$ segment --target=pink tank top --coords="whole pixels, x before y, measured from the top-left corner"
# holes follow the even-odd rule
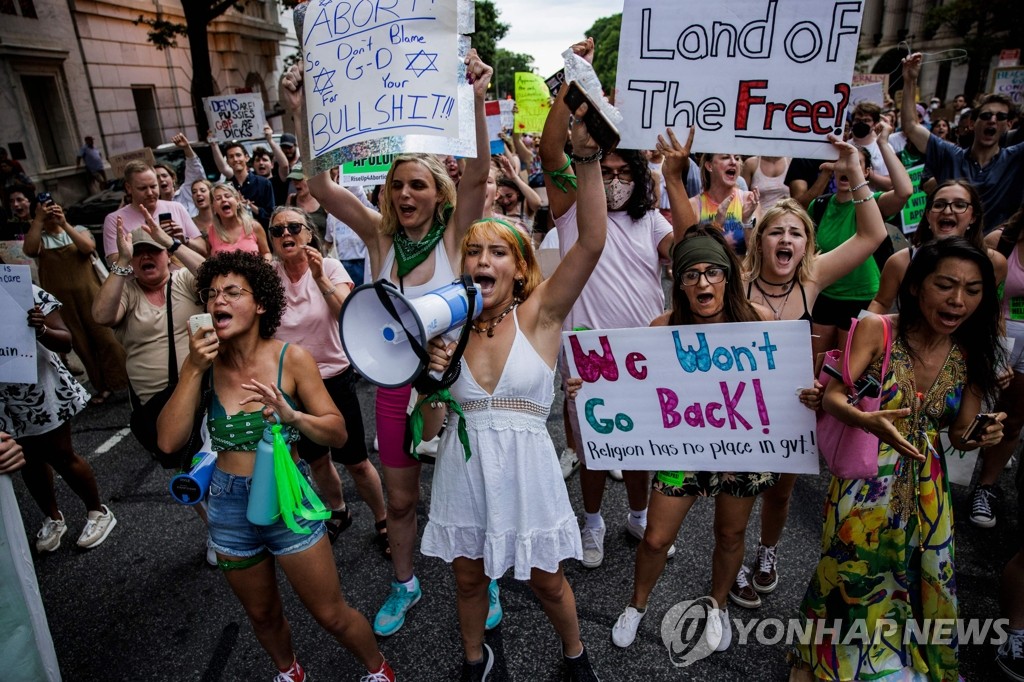
[[[215,225],[211,227],[207,234],[207,239],[210,246],[210,256],[220,252],[243,251],[259,255],[259,244],[255,232],[245,235],[244,230],[238,240],[231,243],[224,242],[219,238]]]
[[[751,188],[759,189],[760,203],[765,211],[779,201],[790,197],[790,190],[784,183],[790,161],[787,160],[782,173],[777,176],[769,176],[763,173],[761,169],[760,159],[751,179]]]

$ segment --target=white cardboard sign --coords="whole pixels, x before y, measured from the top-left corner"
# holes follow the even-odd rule
[[[2,264],[0,268],[0,319],[5,320],[5,327],[0,344],[0,383],[33,384],[37,382],[36,341],[35,330],[27,325],[28,313],[33,307],[34,302],[30,269],[28,265],[10,265]]]

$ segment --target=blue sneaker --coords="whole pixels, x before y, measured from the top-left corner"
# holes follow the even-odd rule
[[[391,593],[375,617],[373,629],[376,634],[382,636],[389,636],[397,632],[404,624],[406,613],[422,598],[422,592],[418,579],[414,578],[415,582],[414,591],[407,590],[402,583],[393,582]]]
[[[491,580],[488,588],[489,606],[487,617],[485,624],[485,630],[491,630],[497,627],[500,623],[503,617],[503,610],[500,601],[500,591],[496,580]]]

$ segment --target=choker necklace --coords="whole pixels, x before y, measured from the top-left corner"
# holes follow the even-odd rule
[[[482,334],[486,332],[487,338],[493,338],[494,334],[494,329],[502,322],[504,318],[518,306],[521,301],[516,296],[511,304],[498,315],[490,320],[484,321],[484,325],[478,326],[475,321],[471,323],[471,329],[478,334]]]
[[[789,289],[783,294],[775,295],[769,294],[763,290],[759,284],[755,279],[755,285],[758,290],[764,297],[764,302],[772,312],[775,320],[780,320],[785,307],[788,302],[789,297],[794,287],[791,279]],[[771,302],[771,298],[779,299],[783,299],[777,309]]]
[[[796,277],[795,276],[787,282],[779,284],[780,283],[773,283],[759,276],[754,282],[755,286],[762,295],[767,298],[787,298],[793,289]],[[771,286],[788,287],[784,292],[777,294],[771,294],[765,291],[760,285],[761,280],[762,281]]]

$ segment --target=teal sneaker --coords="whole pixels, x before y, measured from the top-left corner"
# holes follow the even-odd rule
[[[376,634],[382,636],[389,636],[397,632],[404,624],[406,613],[422,598],[422,592],[418,579],[414,578],[415,582],[414,591],[407,590],[402,583],[393,582],[391,593],[375,617],[373,629]]]
[[[488,588],[489,606],[487,617],[485,624],[485,630],[491,630],[497,627],[500,623],[503,617],[503,610],[500,601],[500,591],[496,580],[491,580]]]

